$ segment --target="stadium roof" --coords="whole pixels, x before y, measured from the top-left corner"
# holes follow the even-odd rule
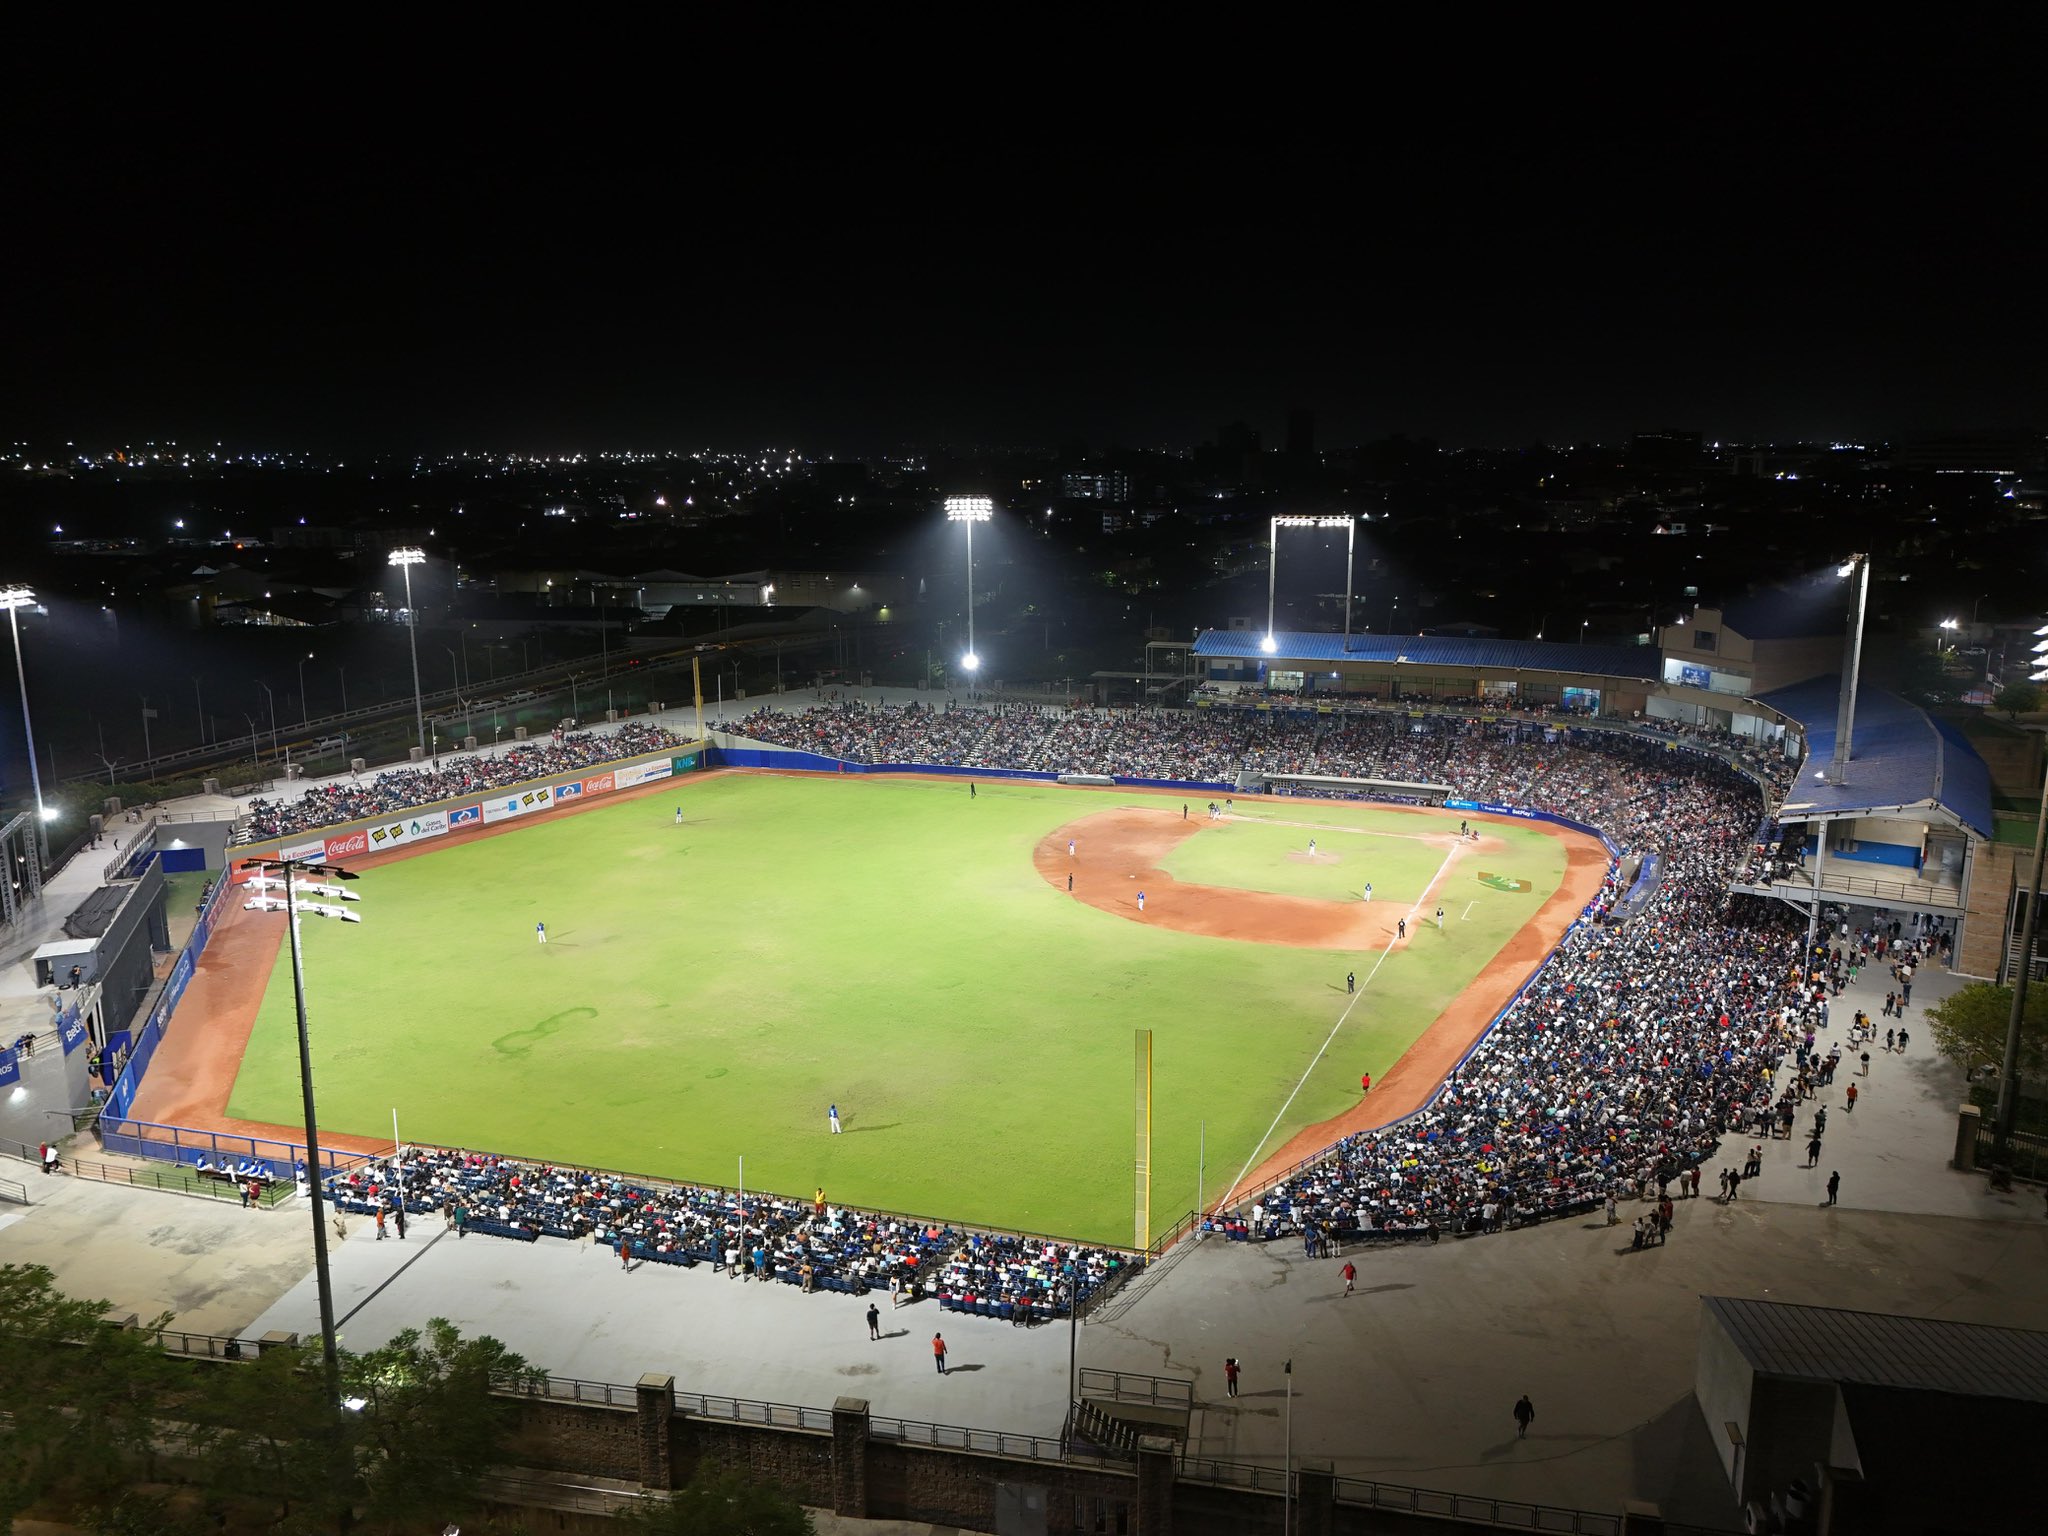
[[[1843,784],[1821,780],[1834,755],[1840,680],[1832,676],[1810,680],[1760,696],[1758,701],[1797,721],[1806,732],[1808,751],[1800,780],[1788,793],[1780,816],[1793,820],[1897,810],[1941,812],[1983,837],[1993,835],[1990,777],[1985,763],[1958,733],[1897,696],[1879,689],[1859,688],[1851,756]]]
[[[1703,1300],[1752,1368],[1769,1376],[2048,1403],[2048,1333],[1948,1321],[1708,1295]]]
[[[1263,630],[1205,630],[1193,645],[1197,657],[1245,657],[1273,662],[1373,662],[1460,666],[1502,671],[1545,671],[1642,680],[1655,679],[1661,670],[1661,651],[1649,646],[1576,645],[1571,643],[1432,636],[1353,634],[1346,651],[1344,637],[1337,633],[1276,631],[1276,649],[1270,655],[1262,650]]]

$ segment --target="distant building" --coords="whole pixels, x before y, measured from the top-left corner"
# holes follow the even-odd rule
[[[1066,471],[1062,476],[1062,491],[1065,496],[1072,499],[1107,501],[1115,503],[1125,503],[1131,500],[1130,477],[1123,472],[1111,470],[1097,471]]]
[[[1671,428],[1660,431],[1635,433],[1632,438],[1628,458],[1631,466],[1638,469],[1659,470],[1678,470],[1696,467],[1702,459],[1704,443],[1702,433]]]
[[[1846,643],[1842,583],[1833,582],[1755,594],[1722,607],[1697,607],[1689,618],[1660,629],[1656,638],[1663,652],[1663,682],[1720,694],[1755,696],[1840,670]]]
[[[1895,469],[1940,473],[2013,474],[2042,468],[2048,461],[2048,439],[2039,434],[1979,432],[1930,434],[1902,440],[1891,445],[1890,462]]]

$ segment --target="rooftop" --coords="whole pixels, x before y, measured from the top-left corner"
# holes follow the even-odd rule
[[[1827,675],[1759,696],[1759,700],[1798,722],[1807,735],[1808,754],[1799,782],[1789,791],[1780,815],[1790,821],[1896,810],[1940,811],[1982,837],[1993,833],[1990,777],[1984,762],[1953,727],[1933,721],[1923,710],[1882,689],[1859,688],[1852,749],[1843,784],[1821,779],[1834,755],[1840,679]]]
[[[1709,1295],[1704,1301],[1753,1369],[1770,1376],[2048,1403],[2048,1333],[1940,1320]]]

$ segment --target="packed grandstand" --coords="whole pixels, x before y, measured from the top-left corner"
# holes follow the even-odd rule
[[[1307,1232],[1319,1243],[1486,1231],[1586,1210],[1618,1189],[1652,1194],[1774,1106],[1773,1072],[1797,1034],[1826,1024],[1825,1005],[1804,995],[1799,928],[1786,908],[1727,893],[1731,876],[1757,853],[1757,830],[1798,766],[1769,745],[1655,723],[1655,732],[1524,712],[1401,709],[1328,714],[1231,708],[1151,712],[837,704],[749,715],[735,735],[854,762],[1013,769],[1216,782],[1262,772],[1446,783],[1463,799],[1550,811],[1601,828],[1618,852],[1601,892],[1522,994],[1422,1111],[1390,1126],[1353,1136],[1266,1188],[1235,1190],[1205,1225],[1253,1241]],[[1029,1322],[1061,1314],[1128,1274],[1133,1259],[1114,1250],[983,1231],[781,1197],[640,1181],[477,1154],[412,1150],[404,1160],[405,1209],[438,1212],[467,1231],[529,1241],[545,1236],[622,1246],[627,1259],[693,1265],[815,1289],[933,1294],[950,1309]],[[657,727],[638,723],[610,738],[582,737],[427,769],[400,769],[265,810],[257,822],[272,836],[677,743]],[[370,1164],[328,1181],[343,1210],[398,1209],[398,1182],[388,1164]],[[1660,885],[1628,922],[1612,923],[1625,862],[1654,852]]]

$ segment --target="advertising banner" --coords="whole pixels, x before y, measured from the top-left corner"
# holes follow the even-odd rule
[[[615,787],[615,775],[609,773],[582,780],[581,791],[586,796],[598,795],[612,792]]]
[[[616,787],[621,790],[671,777],[674,771],[672,760],[664,759],[659,761],[628,766],[617,769],[612,776]]]
[[[325,856],[326,844],[324,839],[315,838],[311,840],[280,848],[280,857],[287,859],[317,859]]]
[[[698,759],[696,754],[690,754],[673,758],[673,769],[676,774],[681,774],[693,771],[698,767]]]
[[[450,827],[447,812],[433,811],[406,818],[401,818],[369,828],[369,849],[373,852],[445,834]]]
[[[557,803],[572,798],[580,798],[583,793],[583,785],[581,781],[569,781],[553,787],[554,797]]]
[[[488,824],[550,808],[553,802],[551,789],[546,786],[536,788],[485,801],[482,806],[482,818]]]
[[[21,1077],[16,1049],[11,1047],[0,1048],[0,1087],[6,1087],[18,1083]]]
[[[88,1041],[88,1031],[84,1020],[74,1007],[59,1015],[58,1024],[64,1054],[69,1055]]]
[[[459,807],[447,813],[448,826],[452,829],[481,823],[483,819],[482,807],[478,805]]]
[[[331,862],[366,853],[370,847],[368,833],[363,830],[357,830],[340,836],[330,837],[324,840],[324,861]]]

